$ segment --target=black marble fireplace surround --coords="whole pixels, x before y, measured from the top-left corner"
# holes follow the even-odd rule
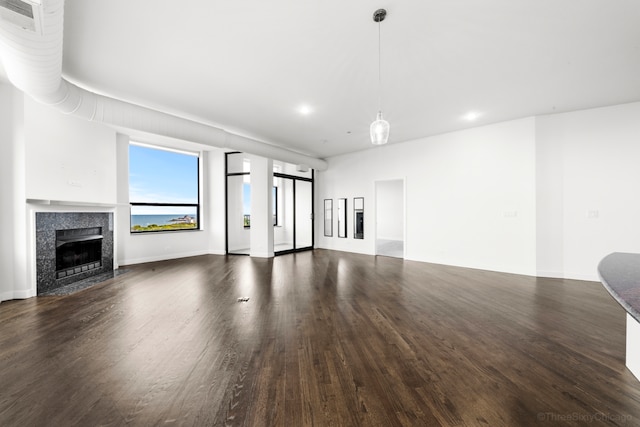
[[[36,246],[37,294],[39,295],[84,279],[107,272],[113,272],[113,213],[95,212],[36,212]],[[74,256],[78,261],[78,266],[75,270],[69,263],[69,250],[66,251],[67,259],[62,262],[56,259],[56,250],[58,246],[58,259],[61,253],[60,247],[70,246],[77,252]],[[84,259],[81,253],[84,247],[89,250],[88,258]],[[101,252],[100,259],[96,259],[96,254]],[[101,243],[101,248],[95,247]],[[71,242],[66,244],[65,239]]]

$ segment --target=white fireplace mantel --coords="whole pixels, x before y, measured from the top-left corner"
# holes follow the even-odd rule
[[[116,212],[117,204],[57,200],[37,199],[26,199],[28,224],[27,225],[27,278],[29,286],[28,294],[24,297],[33,297],[37,295],[37,262],[36,239],[36,214],[40,212],[75,213],[85,212],[90,213],[113,213],[114,230],[113,237],[114,241],[113,248],[113,266],[114,270],[118,268],[117,261],[117,244],[115,240],[117,239],[117,217]]]

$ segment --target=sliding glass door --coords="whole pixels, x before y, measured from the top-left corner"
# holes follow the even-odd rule
[[[313,217],[313,179],[293,176],[280,173],[274,173],[274,181],[277,204],[277,222],[274,232],[274,251],[276,255],[304,250],[312,249],[314,242]]]
[[[251,172],[253,159],[243,153],[231,152],[225,154],[226,196],[226,253],[237,255],[251,255],[252,251],[252,226],[257,234],[253,236],[265,236],[270,239],[263,227],[273,225],[273,253],[276,255],[312,249],[314,244],[314,228],[313,223],[314,197],[313,192],[314,170],[282,162],[274,162],[272,185],[269,185],[272,207],[268,225],[264,223],[263,213],[252,206],[252,192],[267,190],[264,186],[257,185],[252,189],[252,181],[261,179],[259,174],[252,180]],[[253,194],[260,203],[260,194],[257,193]],[[258,167],[257,162],[253,167]]]

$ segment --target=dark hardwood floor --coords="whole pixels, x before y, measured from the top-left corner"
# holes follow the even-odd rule
[[[587,425],[640,426],[640,383],[625,367],[625,313],[599,283],[537,278],[322,250],[258,260],[241,256],[205,256],[127,267],[131,271],[70,296],[37,298],[0,303],[0,426],[149,426],[153,425],[336,426],[474,426]]]

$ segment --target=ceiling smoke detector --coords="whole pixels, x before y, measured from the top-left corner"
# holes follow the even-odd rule
[[[38,34],[42,34],[42,23],[43,7],[40,1],[22,0],[0,0],[0,22],[5,22],[19,27],[25,30]]]

